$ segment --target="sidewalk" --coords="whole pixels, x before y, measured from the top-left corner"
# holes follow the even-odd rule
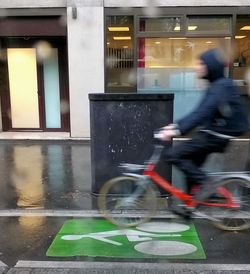
[[[29,273],[36,274],[46,273],[51,274],[61,273],[66,274],[133,274],[202,274],[245,274],[250,273],[250,265],[223,265],[215,266],[217,265],[200,264],[196,265],[192,264],[186,264],[148,263],[139,264],[125,263],[113,263],[112,265],[109,263],[89,263],[79,262],[69,263],[56,262],[48,264],[45,263],[45,267],[41,268],[35,266],[35,262],[33,267],[16,267],[9,269],[3,269],[2,273],[14,274],[16,273],[21,274],[25,274]]]

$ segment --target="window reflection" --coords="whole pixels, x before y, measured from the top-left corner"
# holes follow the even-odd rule
[[[240,16],[237,18],[236,31],[235,41],[236,45],[235,56],[233,64],[233,77],[236,81],[242,90],[242,92],[243,92],[247,91],[243,89],[249,89],[249,85],[247,88],[246,86],[248,82],[247,80],[246,82],[246,74],[247,70],[250,66],[250,16]]]
[[[159,17],[155,18],[140,18],[140,31],[143,32],[179,32],[182,30],[181,19],[180,17]]]
[[[107,78],[107,86],[109,91],[112,91],[118,88],[122,89],[125,88],[128,90],[133,89],[136,85],[136,77],[134,69],[134,56],[133,39],[134,41],[133,33],[134,29],[133,24],[133,16],[108,16],[107,19],[107,47],[106,56]]]
[[[202,34],[206,33],[221,34],[226,34],[231,32],[231,17],[229,16],[189,16],[188,19],[188,29],[187,27],[188,32],[193,33],[198,33]]]
[[[13,153],[14,164],[13,169],[11,173],[13,183],[16,189],[17,197],[17,206],[24,208],[30,207],[35,208],[44,208],[45,197],[44,188],[42,179],[42,175],[44,160],[41,150],[41,147],[39,146],[28,147],[16,146]]]
[[[138,64],[138,84],[137,88],[139,93],[175,93],[174,108],[174,118],[176,119],[181,117],[191,110],[200,99],[201,93],[196,92],[204,88],[205,82],[196,78],[195,69],[197,58],[203,52],[211,48],[224,46],[223,47],[224,52],[229,52],[230,48],[230,39],[220,38],[190,38],[182,37],[176,38],[141,38],[139,42],[139,55],[140,53]],[[228,74],[228,70],[227,68],[226,74]]]

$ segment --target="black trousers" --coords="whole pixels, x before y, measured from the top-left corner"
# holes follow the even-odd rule
[[[216,152],[224,152],[229,142],[229,139],[222,138],[209,134],[205,132],[199,132],[191,139],[183,142],[179,144],[172,147],[166,151],[164,156],[164,160],[171,164],[173,164],[181,170],[185,174],[187,182],[188,191],[190,191],[193,184],[201,184],[210,181],[206,174],[201,168],[202,164],[204,163],[207,158],[209,154]]]

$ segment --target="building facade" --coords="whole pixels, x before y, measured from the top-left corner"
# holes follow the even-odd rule
[[[2,131],[24,131],[69,132],[72,138],[90,138],[88,93],[118,92],[135,93],[175,93],[174,118],[180,118],[193,108],[201,96],[200,90],[204,88],[204,84],[196,80],[194,69],[197,56],[205,50],[214,47],[220,47],[229,59],[225,73],[235,79],[243,95],[248,92],[247,71],[250,66],[250,0],[227,1],[219,0],[188,1],[180,0],[173,1],[169,0],[67,0],[16,0],[10,1],[0,0],[0,45],[1,77],[0,86]]]

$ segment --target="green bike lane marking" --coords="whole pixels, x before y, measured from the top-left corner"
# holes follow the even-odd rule
[[[148,223],[142,224],[132,228],[122,229],[114,225],[103,219],[91,218],[83,218],[71,220],[65,222],[53,241],[46,254],[48,257],[67,257],[78,256],[101,257],[124,258],[155,258],[192,259],[205,259],[206,257],[194,225],[190,223],[178,223],[166,221],[152,221]]]

